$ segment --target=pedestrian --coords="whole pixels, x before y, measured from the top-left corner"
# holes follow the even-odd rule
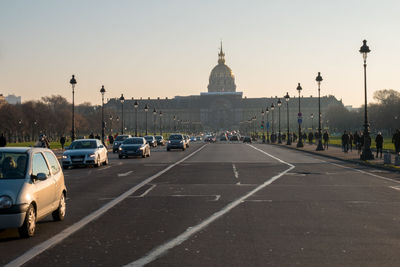
[[[90,139],[94,139],[94,134],[92,133],[94,132],[90,133],[89,138]]]
[[[100,140],[101,139],[99,135],[100,134],[95,134],[97,135],[93,138]]]
[[[378,133],[375,139],[376,145],[376,158],[378,158],[378,155],[380,151],[380,158],[382,158],[383,140],[384,142],[381,132],[378,132]]]
[[[353,138],[354,146],[355,144],[355,149],[359,150],[358,149],[358,148],[360,140],[359,141],[360,137],[357,130],[354,134]]]
[[[395,149],[396,154],[399,154],[400,150],[400,131],[398,128],[392,138],[392,143],[394,143]]]
[[[308,136],[309,144],[312,144],[313,143],[313,139],[314,137],[312,132],[309,132]]]
[[[349,147],[351,152],[352,152],[352,148],[354,139],[353,135],[350,131],[349,133]]]
[[[60,143],[63,150],[64,148],[64,147],[66,140],[65,136],[61,136],[60,141]]]
[[[329,135],[326,129],[323,135],[324,147],[324,149],[328,150],[329,139]]]
[[[1,133],[0,140],[0,147],[5,147],[7,143],[6,140],[6,139],[3,133]]]
[[[109,138],[108,136],[109,142],[110,143],[108,144],[113,145],[114,141],[114,138],[112,134],[110,132]]]
[[[345,130],[344,133],[342,136],[342,151],[346,153],[348,152],[349,146],[349,136]]]

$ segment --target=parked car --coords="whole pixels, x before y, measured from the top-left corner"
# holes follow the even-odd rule
[[[144,138],[151,148],[152,147],[157,147],[157,141],[155,137],[153,136],[144,136]]]
[[[113,153],[119,152],[118,151],[118,149],[120,145],[121,145],[124,140],[131,137],[131,135],[118,135],[115,139],[113,145]]]
[[[155,137],[157,141],[157,145],[159,145],[164,146],[166,141],[165,140],[163,137],[164,136],[159,135],[155,136]]]
[[[142,156],[143,158],[151,156],[150,155],[150,147],[145,138],[141,137],[130,137],[132,138],[127,138],[121,145],[119,148],[119,158],[122,159],[123,157],[127,158],[130,156]]]
[[[252,143],[251,138],[249,136],[245,136],[243,139],[243,143]]]
[[[106,147],[102,144],[100,140],[96,139],[80,139],[73,141],[69,147],[66,147],[66,151],[63,153],[62,160],[62,165],[65,170],[71,166],[91,166],[98,167],[102,165],[102,164],[107,165],[108,163],[108,153]]]
[[[237,135],[233,135],[230,137],[230,141],[239,141],[239,137]]]
[[[184,151],[186,148],[186,143],[183,135],[181,134],[171,134],[167,143],[167,151],[169,151],[172,149],[181,149]]]
[[[191,138],[190,136],[190,141],[192,142],[196,142],[197,141],[196,137],[192,136]]]
[[[36,226],[36,222],[46,217],[51,214],[55,221],[60,221],[64,219],[66,212],[66,204],[65,202],[67,190],[64,181],[64,174],[56,157],[51,150],[44,148],[14,148],[9,147],[5,148],[0,148],[0,164],[1,168],[0,175],[0,229],[13,228],[17,228],[21,237],[31,237],[35,234]]]

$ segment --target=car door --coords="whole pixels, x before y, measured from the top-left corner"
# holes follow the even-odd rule
[[[42,153],[38,152],[33,154],[32,161],[32,176],[35,177],[40,173],[44,173],[47,175],[47,179],[43,180],[34,179],[35,193],[35,197],[37,204],[37,217],[39,218],[47,214],[53,210],[53,203],[55,200],[55,182],[51,175],[49,168],[45,159]]]
[[[64,181],[64,176],[58,161],[54,154],[53,153],[49,151],[45,151],[44,153],[51,171],[51,179],[53,179],[55,184],[55,198],[53,204],[53,209],[55,209],[58,207],[60,198],[62,193],[65,186]]]

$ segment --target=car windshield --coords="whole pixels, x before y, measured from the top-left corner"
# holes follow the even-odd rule
[[[24,179],[26,174],[27,165],[28,159],[28,154],[26,153],[4,152],[0,152],[0,169],[1,167],[0,175],[0,179]]]
[[[123,143],[124,144],[143,144],[143,139],[141,138],[130,138],[126,139]]]
[[[183,140],[182,135],[171,135],[169,138],[169,140],[182,140],[182,138]]]
[[[121,136],[117,136],[115,140],[116,141],[123,141],[129,137],[127,136],[123,136],[119,135]]]
[[[144,138],[148,141],[152,141],[153,140],[153,136],[145,136]]]
[[[96,141],[90,140],[83,140],[81,141],[74,141],[70,146],[70,148],[71,150],[76,149],[90,149],[97,148],[97,144]]]
[[[162,136],[155,136],[156,140],[161,140],[162,138]]]

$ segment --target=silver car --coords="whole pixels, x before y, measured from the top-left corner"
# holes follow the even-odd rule
[[[66,148],[67,150],[63,153],[62,160],[62,165],[64,169],[66,169],[71,166],[91,165],[98,168],[101,164],[108,165],[108,153],[106,147],[102,144],[100,140],[96,139],[79,139],[72,142],[70,146]]]
[[[65,201],[67,192],[64,181],[64,175],[56,157],[51,150],[44,148],[24,148],[0,148],[0,229],[13,228],[17,228],[22,237],[30,237],[34,235],[37,221],[52,213],[53,220],[60,221],[64,219],[66,212],[66,205]]]

